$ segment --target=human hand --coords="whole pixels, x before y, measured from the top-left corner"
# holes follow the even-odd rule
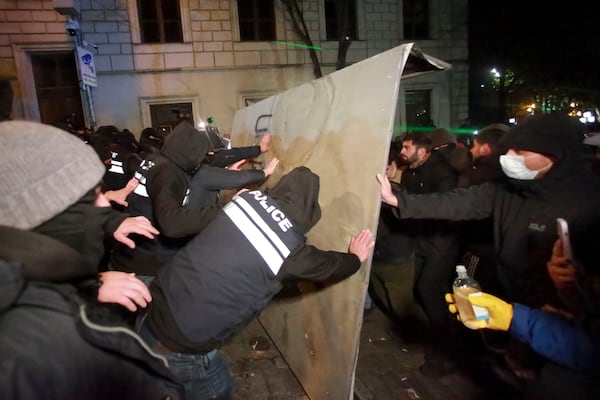
[[[267,133],[263,135],[260,142],[260,149],[261,153],[267,152],[270,148],[271,134],[269,133]]]
[[[351,239],[348,251],[348,253],[356,255],[362,263],[366,260],[370,251],[374,246],[375,242],[372,234],[369,229],[365,229]]]
[[[108,200],[124,206],[128,206],[128,202],[126,200],[129,194],[133,192],[139,183],[138,179],[132,178],[127,182],[126,186],[121,189],[114,191],[108,191],[104,193],[104,194]]]
[[[488,319],[482,320],[471,320],[465,325],[471,329],[479,329],[486,328],[498,330],[508,330],[508,328],[512,319],[512,306],[495,297],[485,293],[478,292],[473,296],[469,294],[468,298],[472,305],[479,305],[486,308],[489,316]],[[446,293],[444,298],[451,313],[456,315],[457,320],[461,320],[460,316],[454,295],[450,293]],[[487,298],[492,298],[508,306],[511,310],[498,310],[503,307],[499,304],[495,309],[493,305],[489,305],[494,302]],[[504,314],[504,319],[508,318],[507,322],[502,319]],[[502,329],[505,325],[507,329]],[[485,297],[484,301],[481,297]]]
[[[242,159],[228,166],[227,169],[235,171],[239,171],[242,164],[246,163],[246,159]]]
[[[98,291],[97,301],[104,303],[114,303],[119,304],[125,307],[130,311],[135,312],[138,306],[145,308],[152,299],[151,295],[147,287],[142,281],[135,277],[135,273],[129,273],[118,271],[107,271],[100,274],[101,285]]]
[[[273,173],[279,162],[279,160],[277,157],[273,157],[275,158],[271,159],[267,166],[263,169],[263,171],[265,174],[265,178],[269,176]]]
[[[376,177],[380,185],[380,192],[382,201],[387,204],[397,207],[398,205],[398,201],[396,197],[392,192],[391,185],[389,179],[381,174],[377,174]]]
[[[557,239],[554,244],[551,258],[547,263],[547,270],[550,277],[557,289],[567,289],[575,286],[582,272],[579,267],[573,264],[571,260],[564,256],[562,243],[560,239]]]
[[[124,244],[133,250],[135,247],[135,242],[127,237],[132,233],[142,235],[150,239],[154,239],[154,235],[158,235],[159,231],[155,228],[147,218],[143,216],[139,216],[135,217],[128,217],[121,223],[113,235],[116,240]]]
[[[487,308],[489,316],[486,327],[495,330],[508,331],[513,317],[513,306],[510,304],[492,295],[481,292],[471,294],[467,297],[472,305],[479,306]],[[482,322],[487,322],[485,321],[479,321]]]

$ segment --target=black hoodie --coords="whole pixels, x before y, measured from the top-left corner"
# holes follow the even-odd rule
[[[187,121],[181,121],[168,138],[158,154],[149,154],[139,169],[140,186],[128,198],[129,205],[126,210],[129,214],[146,216],[160,232],[159,236],[152,240],[142,237],[136,237],[136,249],[132,250],[118,243],[111,260],[115,269],[147,275],[155,275],[157,270],[163,265],[196,234],[206,227],[218,210],[218,192],[223,189],[236,189],[261,182],[266,178],[263,170],[250,170],[236,171],[207,165],[207,153],[213,148],[206,134],[197,130]],[[240,151],[239,155],[250,153],[259,154],[258,146],[252,146]]]
[[[151,287],[153,302],[148,318],[148,326],[158,340],[176,352],[205,353],[215,348],[262,310],[281,288],[284,282],[304,280],[318,281],[341,280],[355,273],[360,267],[360,260],[353,254],[321,250],[306,244],[304,234],[320,219],[320,208],[318,204],[319,178],[306,167],[298,167],[285,176],[267,193],[258,190],[242,193],[225,206],[208,226],[182,249],[168,265],[159,272]]]
[[[211,148],[207,137],[196,130],[189,122],[183,121],[173,131],[158,154],[147,155],[139,170],[142,174],[138,188],[127,199],[129,204],[125,211],[130,215],[147,217],[160,232],[159,236],[152,240],[139,236],[135,237],[136,248],[133,250],[121,244],[117,244],[113,252],[111,263],[114,269],[148,275],[155,275],[158,268],[171,258],[192,236],[203,229],[215,215],[218,209],[216,204],[198,208],[186,207],[189,194],[189,176],[199,168]]]
[[[163,358],[149,351],[137,335],[119,322],[119,318],[113,315],[115,305],[99,304],[96,300],[97,264],[89,262],[92,235],[81,231],[81,225],[88,225],[86,230],[102,232],[102,226],[73,207],[44,224],[44,233],[39,229],[28,231],[0,225],[0,352],[2,359],[0,370],[0,399],[144,399],[183,398],[182,390],[171,375]],[[80,235],[82,240],[67,240],[70,233]],[[66,218],[62,215],[70,212],[71,216]]]

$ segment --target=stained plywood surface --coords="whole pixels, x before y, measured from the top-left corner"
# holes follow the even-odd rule
[[[448,64],[423,56],[410,43],[393,49],[316,80],[271,97],[237,112],[233,123],[232,141],[235,147],[255,143],[266,129],[272,134],[272,151],[261,156],[266,163],[273,156],[281,159],[276,173],[269,178],[265,186],[272,186],[284,174],[301,165],[307,166],[320,176],[321,187],[319,200],[322,210],[322,219],[308,234],[308,242],[322,249],[346,252],[351,237],[366,228],[376,232],[380,202],[376,173],[385,171],[401,77],[408,60],[410,74],[443,68]],[[300,295],[275,300],[260,316],[260,320],[311,399],[343,399],[352,397],[353,377],[358,351],[363,308],[370,268],[370,258],[353,277],[342,282],[324,285],[299,284]]]

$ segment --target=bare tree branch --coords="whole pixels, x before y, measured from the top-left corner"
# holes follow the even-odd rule
[[[350,11],[349,9],[350,5],[349,0],[337,0],[335,1],[337,16],[338,46],[338,54],[336,66],[336,70],[340,70],[346,66],[346,56],[352,42],[352,39],[349,33],[350,29]]]
[[[322,77],[321,65],[312,41],[301,9],[298,3],[298,0],[280,0],[283,5],[292,24],[293,30],[308,47],[309,54],[313,65],[313,75],[317,78]]]

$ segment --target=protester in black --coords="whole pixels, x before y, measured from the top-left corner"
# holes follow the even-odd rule
[[[179,387],[167,368],[165,360],[149,351],[137,335],[120,324],[109,303],[117,303],[133,311],[148,304],[151,298],[144,284],[132,275],[116,272],[98,273],[97,264],[103,252],[103,237],[112,212],[108,204],[99,190],[99,183],[105,170],[94,151],[75,136],[51,126],[25,121],[0,122],[0,271],[0,377],[0,399],[138,399],[182,398]],[[148,230],[142,225],[124,228],[122,219],[118,229],[121,235],[130,233],[147,234]]]
[[[127,212],[132,215],[141,215],[146,217],[160,230],[160,236],[154,239],[136,238],[136,249],[131,249],[119,244],[114,248],[111,259],[112,269],[126,271],[148,276],[154,276],[160,267],[173,257],[175,253],[208,224],[217,213],[219,206],[215,203],[189,204],[192,195],[190,181],[196,172],[202,169],[211,146],[207,136],[198,131],[188,121],[182,121],[173,131],[158,154],[152,154],[146,157],[135,177],[140,183],[128,198]],[[219,173],[234,177],[234,183],[231,187],[239,188],[264,181],[273,171],[279,160],[273,159],[269,166],[263,170],[233,171],[219,169]]]
[[[186,390],[192,399],[227,398],[231,385],[228,371],[217,349],[231,335],[264,309],[275,294],[281,290],[283,284],[302,280],[317,281],[337,281],[354,274],[365,260],[374,244],[371,233],[366,229],[351,239],[348,253],[321,250],[305,242],[305,234],[320,220],[321,212],[318,202],[319,177],[305,167],[298,167],[286,175],[271,189],[246,191],[239,194],[164,268],[160,270],[151,287],[154,302],[141,333],[156,350],[167,357],[177,376],[186,376]],[[194,376],[186,373],[193,364]]]

